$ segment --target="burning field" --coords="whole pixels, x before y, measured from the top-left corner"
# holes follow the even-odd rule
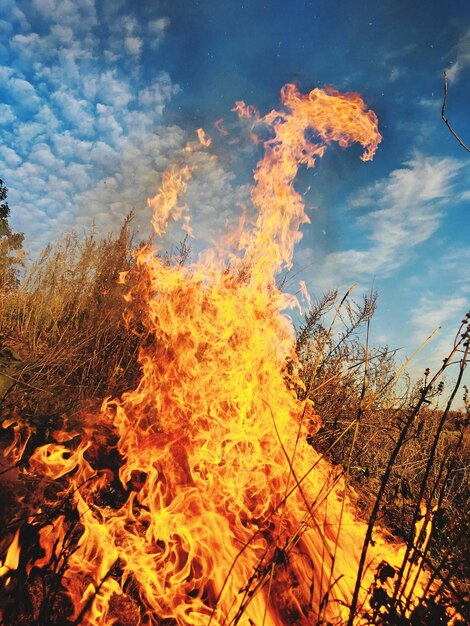
[[[118,398],[105,398],[100,414],[83,413],[79,429],[66,424],[49,433],[49,441],[37,447],[30,445],[31,428],[17,415],[2,423],[10,442],[4,453],[17,481],[35,486],[28,496],[19,497],[21,520],[13,513],[3,539],[0,571],[3,624],[177,625],[212,626],[261,626],[384,623],[391,606],[400,607],[400,621],[386,623],[419,623],[417,610],[432,584],[416,549],[392,541],[377,527],[371,537],[345,481],[343,468],[331,465],[315,447],[315,436],[322,424],[302,383],[295,351],[295,336],[287,310],[296,305],[296,298],[279,290],[275,278],[290,265],[301,226],[309,221],[293,182],[300,166],[312,167],[333,141],[345,148],[356,142],[364,147],[363,160],[371,160],[381,139],[376,115],[368,109],[359,95],[316,89],[304,96],[291,84],[281,91],[282,108],[261,117],[253,108],[237,103],[237,113],[252,120],[254,135],[258,124],[270,128],[271,136],[264,144],[264,155],[255,170],[251,201],[257,210],[256,223],[241,228],[196,262],[179,263],[158,254],[158,247],[146,246],[138,252],[135,269],[120,275],[129,302],[138,303],[141,319],[128,321],[139,327],[141,376],[138,385]],[[164,235],[168,221],[181,218],[180,202],[191,174],[191,166],[177,165],[164,175],[159,193],[149,201],[156,238]],[[425,506],[416,531],[421,551],[429,536]],[[393,580],[399,569],[403,572],[398,585]],[[210,143],[201,131],[200,142]]]

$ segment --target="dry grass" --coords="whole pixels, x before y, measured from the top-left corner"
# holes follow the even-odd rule
[[[118,283],[119,273],[128,270],[134,265],[131,215],[123,223],[119,235],[100,239],[92,232],[83,239],[71,232],[56,244],[45,249],[35,264],[29,267],[19,288],[5,293],[0,305],[0,341],[2,349],[11,349],[21,357],[14,376],[15,387],[8,397],[23,413],[37,422],[43,416],[67,412],[71,407],[78,408],[88,398],[97,398],[122,392],[135,380],[137,340],[134,332],[126,327],[124,320],[126,287]]]
[[[470,420],[470,407],[466,390],[464,396],[464,410],[452,412],[452,403],[461,391],[461,378],[468,359],[470,312],[464,319],[440,371],[433,376],[429,371],[413,385],[406,376],[396,377],[395,354],[387,348],[373,350],[369,347],[368,324],[375,308],[375,296],[369,296],[359,305],[349,304],[346,296],[339,304],[336,292],[328,294],[312,308],[298,334],[297,350],[302,366],[302,376],[307,390],[299,390],[300,397],[310,397],[323,422],[323,427],[309,442],[316,448],[328,452],[332,462],[348,468],[349,481],[359,495],[358,505],[363,509],[364,518],[385,526],[409,544],[409,559],[413,558],[414,526],[420,514],[420,502],[426,503],[428,513],[433,519],[433,534],[424,558],[442,584],[465,604],[470,594],[468,560],[468,528],[470,492],[470,439],[467,426]],[[457,380],[452,384],[443,384],[447,374]],[[391,624],[399,617],[391,615]]]

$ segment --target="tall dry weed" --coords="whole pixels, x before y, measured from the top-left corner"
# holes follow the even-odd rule
[[[121,392],[132,383],[137,368],[136,361],[137,342],[135,334],[127,328],[124,319],[126,287],[118,283],[119,273],[127,271],[134,266],[133,253],[132,214],[124,222],[118,235],[99,238],[93,230],[83,239],[73,232],[66,235],[54,245],[47,246],[35,263],[28,268],[20,286],[3,296],[0,307],[0,340],[2,347],[14,350],[22,359],[13,381],[16,385],[14,401],[24,411],[37,420],[43,415],[67,411],[70,405],[80,405],[83,400]]]

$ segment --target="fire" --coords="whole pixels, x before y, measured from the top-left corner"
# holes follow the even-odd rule
[[[205,147],[209,147],[210,146],[212,142],[211,138],[207,136],[205,132],[202,128],[198,128],[197,131],[198,139],[201,145]]]
[[[152,198],[148,199],[148,206],[152,209],[153,213],[152,224],[155,234],[160,237],[164,234],[166,225],[171,217],[175,220],[179,220],[182,216],[185,207],[176,206],[178,199],[186,190],[186,184],[192,174],[190,168],[186,166],[181,168],[178,173],[168,172],[164,173],[160,192]]]
[[[223,124],[225,119],[221,118],[214,122],[214,126],[222,136],[226,136],[229,134]]]
[[[363,160],[371,160],[381,139],[376,118],[358,95],[317,89],[304,96],[291,84],[281,90],[282,109],[261,117],[255,109],[237,102],[237,113],[254,124],[268,125],[273,133],[254,175],[252,199],[259,215],[253,228],[241,226],[237,253],[205,255],[203,263],[171,264],[146,246],[136,258],[142,278],[127,295],[146,305],[145,335],[140,354],[142,376],[138,387],[120,399],[104,401],[102,414],[92,419],[114,429],[121,462],[118,473],[94,469],[88,453],[96,445],[93,427],[73,447],[62,438],[35,451],[30,470],[56,478],[66,475],[83,530],[69,557],[64,581],[75,610],[70,620],[98,626],[114,624],[117,599],[126,596],[140,607],[139,624],[159,624],[166,619],[193,626],[312,624],[320,620],[338,623],[347,618],[365,529],[346,493],[341,468],[332,467],[304,440],[320,424],[310,403],[297,400],[293,328],[285,311],[296,299],[279,291],[274,281],[281,268],[291,267],[294,247],[301,237],[300,227],[309,221],[293,183],[300,165],[313,166],[332,140],[344,148],[358,141],[364,148]],[[192,171],[187,166],[165,174],[160,192],[149,201],[155,235],[163,237],[168,219],[181,219],[186,209],[179,205]],[[362,585],[364,591],[374,584],[374,573],[381,562],[400,565],[400,548],[390,545],[377,530]],[[40,532],[40,542],[46,556],[29,565],[43,567],[54,550],[66,541],[67,521],[61,517]],[[98,494],[117,480],[125,496],[118,505],[103,505]]]
[[[17,569],[18,567],[20,555],[20,549],[19,540],[20,530],[18,529],[15,534],[13,540],[10,545],[8,549],[5,557],[4,562],[0,561],[0,579],[7,576],[12,571]],[[9,579],[7,578],[7,585]]]

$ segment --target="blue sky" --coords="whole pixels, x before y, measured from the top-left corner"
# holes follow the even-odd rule
[[[301,173],[298,181],[311,217],[295,256],[296,280],[304,278],[313,294],[335,287],[344,289],[358,280],[364,291],[373,286],[379,290],[379,308],[373,327],[375,342],[402,348],[403,359],[440,323],[444,330],[416,363],[417,371],[444,358],[453,330],[470,306],[469,258],[470,155],[459,146],[440,119],[443,71],[450,73],[447,115],[463,140],[470,144],[470,5],[467,0],[317,0],[309,1],[214,0],[0,0],[0,177],[8,183],[12,227],[26,233],[26,247],[33,253],[67,229],[85,230],[92,222],[104,233],[114,229],[131,208],[136,209],[137,223],[144,233],[150,218],[145,200],[156,193],[162,172],[180,155],[187,142],[195,144],[192,159],[197,166],[186,197],[198,246],[219,236],[228,221],[237,219],[240,204],[249,203],[249,179],[260,153],[230,109],[238,99],[254,105],[264,114],[278,105],[281,85],[295,80],[303,92],[326,85],[359,92],[378,115],[383,140],[372,164],[359,161],[360,148],[345,151],[333,146],[315,170]],[[200,126],[214,139],[209,150],[201,148],[195,139]],[[222,117],[229,134],[222,136],[212,125]]]

